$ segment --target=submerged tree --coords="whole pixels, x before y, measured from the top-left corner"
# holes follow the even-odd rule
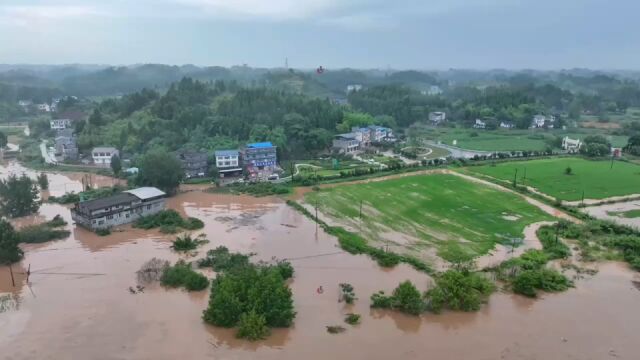
[[[10,217],[19,217],[29,215],[38,211],[40,205],[38,201],[38,191],[34,182],[24,174],[21,176],[11,175],[5,180],[0,181],[0,214]]]
[[[47,176],[46,173],[40,173],[37,178],[38,183],[42,191],[43,190],[48,190],[49,186],[49,181]]]
[[[23,256],[23,251],[18,247],[19,240],[18,236],[13,227],[9,222],[3,219],[0,219],[0,265],[7,265],[21,260]]]

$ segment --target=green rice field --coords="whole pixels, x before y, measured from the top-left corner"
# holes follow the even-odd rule
[[[384,181],[337,186],[306,194],[304,201],[310,204],[318,204],[320,211],[338,221],[359,229],[364,237],[374,245],[382,246],[391,241],[394,251],[418,254],[423,251],[436,252],[438,256],[448,261],[467,260],[487,253],[498,243],[509,244],[523,237],[523,229],[531,223],[554,219],[517,195],[472,182],[454,175],[436,174],[433,175],[410,176]],[[361,201],[362,205],[362,223],[359,219]]]
[[[546,194],[559,199],[569,201],[582,200],[583,190],[585,199],[602,199],[610,197],[636,194],[640,194],[640,166],[632,163],[618,161],[614,162],[611,169],[611,161],[595,161],[578,158],[555,158],[547,159],[501,163],[468,168],[468,171],[490,176],[499,179],[512,182],[517,173],[517,183],[531,186]],[[567,167],[571,168],[571,173],[567,174]]]

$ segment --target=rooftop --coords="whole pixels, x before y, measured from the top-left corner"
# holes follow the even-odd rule
[[[161,196],[165,196],[167,194],[162,191],[154,187],[140,187],[142,188],[138,188],[130,190],[125,191],[125,193],[131,194],[138,198],[142,200],[144,200]]]
[[[79,205],[80,207],[85,208],[90,211],[98,210],[120,204],[128,203],[138,199],[133,195],[126,192],[123,192],[104,198],[97,199],[80,202]]]
[[[247,144],[247,148],[269,148],[273,147],[273,144],[270,142],[261,142],[257,143],[251,143]]]
[[[337,138],[354,139],[356,139],[356,135],[352,133],[346,133],[342,134],[338,134],[334,136]]]
[[[113,152],[118,150],[114,147],[110,147],[106,146],[108,147],[96,147],[91,151],[94,152]]]
[[[214,152],[215,156],[237,156],[239,155],[239,151],[237,150],[219,150]]]

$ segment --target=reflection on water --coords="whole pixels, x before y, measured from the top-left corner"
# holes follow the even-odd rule
[[[145,262],[154,257],[174,262],[181,257],[169,248],[172,236],[125,227],[104,238],[68,224],[72,234],[68,239],[42,244],[25,246],[25,260],[13,266],[19,276],[31,264],[30,287],[22,276],[15,288],[7,280],[7,267],[0,268],[0,293],[12,292],[21,298],[20,308],[0,314],[0,354],[9,359],[60,358],[143,359],[209,358],[232,359],[322,359],[331,358],[370,359],[605,359],[615,354],[621,358],[634,358],[640,351],[636,337],[640,329],[640,313],[632,311],[640,301],[640,293],[631,283],[634,275],[622,265],[614,263],[601,265],[599,273],[591,279],[578,281],[576,288],[562,294],[549,294],[536,301],[498,292],[478,313],[451,313],[414,317],[369,308],[369,296],[380,289],[390,293],[399,282],[410,279],[424,292],[430,281],[429,277],[403,264],[385,271],[365,256],[355,256],[342,252],[335,239],[321,231],[316,234],[316,225],[277,199],[202,193],[198,190],[179,194],[167,202],[169,206],[186,215],[200,217],[205,223],[204,233],[211,242],[199,249],[196,259],[209,250],[223,244],[233,251],[258,253],[253,260],[270,260],[274,257],[291,259],[296,274],[291,283],[297,315],[294,326],[289,329],[275,329],[267,340],[251,343],[235,339],[235,331],[206,325],[200,319],[208,301],[208,290],[192,293],[152,285],[134,294],[128,289],[137,285],[136,273]],[[338,283],[352,283],[358,300],[352,307],[338,302]],[[70,223],[68,207],[46,204],[35,218],[42,220],[60,214]],[[344,315],[350,312],[362,314],[362,323],[354,328],[343,323]],[[348,329],[344,334],[332,335],[326,332],[327,325],[343,325]],[[54,188],[72,180],[64,174],[50,177]],[[320,285],[326,290],[321,295],[315,291]]]

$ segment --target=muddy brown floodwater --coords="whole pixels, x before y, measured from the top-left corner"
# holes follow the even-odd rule
[[[202,231],[211,242],[199,250],[198,257],[215,246],[224,245],[234,251],[257,252],[256,259],[269,260],[273,257],[290,259],[296,270],[291,283],[297,314],[293,328],[275,330],[267,340],[254,343],[237,340],[233,331],[205,325],[200,317],[208,302],[208,291],[192,293],[149,285],[142,293],[131,294],[128,289],[136,284],[136,272],[144,262],[153,257],[175,261],[182,257],[169,248],[171,238],[157,233],[126,228],[104,238],[72,226],[68,208],[60,205],[42,206],[39,216],[47,220],[60,213],[70,224],[71,236],[65,240],[24,247],[25,259],[13,267],[18,283],[16,287],[11,286],[8,269],[0,266],[0,292],[14,293],[19,299],[18,305],[0,314],[0,359],[13,359],[377,359],[604,359],[611,358],[636,359],[640,351],[637,335],[640,331],[640,292],[631,284],[635,274],[618,263],[601,264],[599,274],[587,280],[578,280],[576,288],[562,294],[549,294],[536,301],[498,292],[478,313],[449,313],[411,317],[396,313],[369,309],[369,295],[378,290],[390,291],[401,281],[409,279],[425,290],[430,282],[429,277],[402,264],[393,269],[382,269],[365,256],[355,256],[341,252],[334,238],[316,229],[316,225],[277,199],[204,193],[196,190],[180,194],[168,201],[169,206],[187,215],[201,218],[206,224]],[[351,282],[359,299],[352,307],[337,302],[340,282]],[[354,327],[344,324],[343,316],[350,311],[363,314],[362,323]],[[339,324],[348,328],[340,335],[327,334],[325,326]],[[55,186],[74,181],[62,174],[52,178]],[[30,264],[32,272],[27,286],[24,271]],[[316,294],[317,286],[324,286],[324,294]]]

